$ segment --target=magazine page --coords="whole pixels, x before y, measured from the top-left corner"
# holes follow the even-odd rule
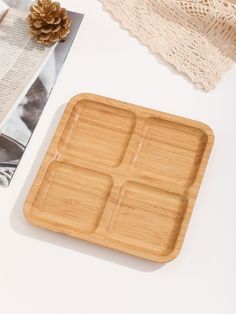
[[[70,33],[65,42],[59,43],[51,54],[38,76],[32,85],[24,95],[24,97],[20,103],[11,114],[2,128],[2,132],[0,136],[0,187],[7,187],[10,183],[25,150],[28,144],[41,115],[48,98],[56,82],[56,80],[77,33],[83,18],[82,14],[72,12],[68,12],[72,20],[72,28]]]
[[[46,60],[49,55],[54,48],[54,46],[48,47],[40,45],[29,35],[29,31],[25,13],[15,9],[9,9],[0,24],[0,128],[10,110],[19,99],[24,90],[40,69],[42,65]]]

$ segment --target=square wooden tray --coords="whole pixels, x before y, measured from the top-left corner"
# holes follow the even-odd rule
[[[158,262],[168,262],[177,256],[180,251],[213,143],[213,134],[209,127],[202,123],[129,104],[95,95],[83,94],[73,98],[67,107],[24,206],[25,217],[35,225],[115,249]]]

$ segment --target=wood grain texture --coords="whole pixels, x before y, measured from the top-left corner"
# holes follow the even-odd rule
[[[35,225],[125,252],[154,261],[163,263],[171,260],[177,256],[181,249],[194,205],[213,144],[214,137],[210,128],[202,123],[91,94],[82,94],[73,98],[67,107],[24,206],[24,212],[27,219]]]

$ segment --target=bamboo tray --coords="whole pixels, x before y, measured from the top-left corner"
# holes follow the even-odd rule
[[[73,98],[68,105],[24,206],[25,217],[32,223],[38,226],[122,251],[157,262],[168,262],[177,256],[180,251],[213,143],[213,134],[209,127],[199,122],[194,121],[91,94],[83,94]]]

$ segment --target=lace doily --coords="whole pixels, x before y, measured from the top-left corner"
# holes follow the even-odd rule
[[[178,71],[184,73],[199,87],[208,91],[214,88],[217,82],[225,71],[229,70],[236,57],[236,0],[163,0],[100,0],[105,6],[122,24],[127,29],[145,45],[149,46],[153,53],[159,54],[168,62],[175,66]]]

